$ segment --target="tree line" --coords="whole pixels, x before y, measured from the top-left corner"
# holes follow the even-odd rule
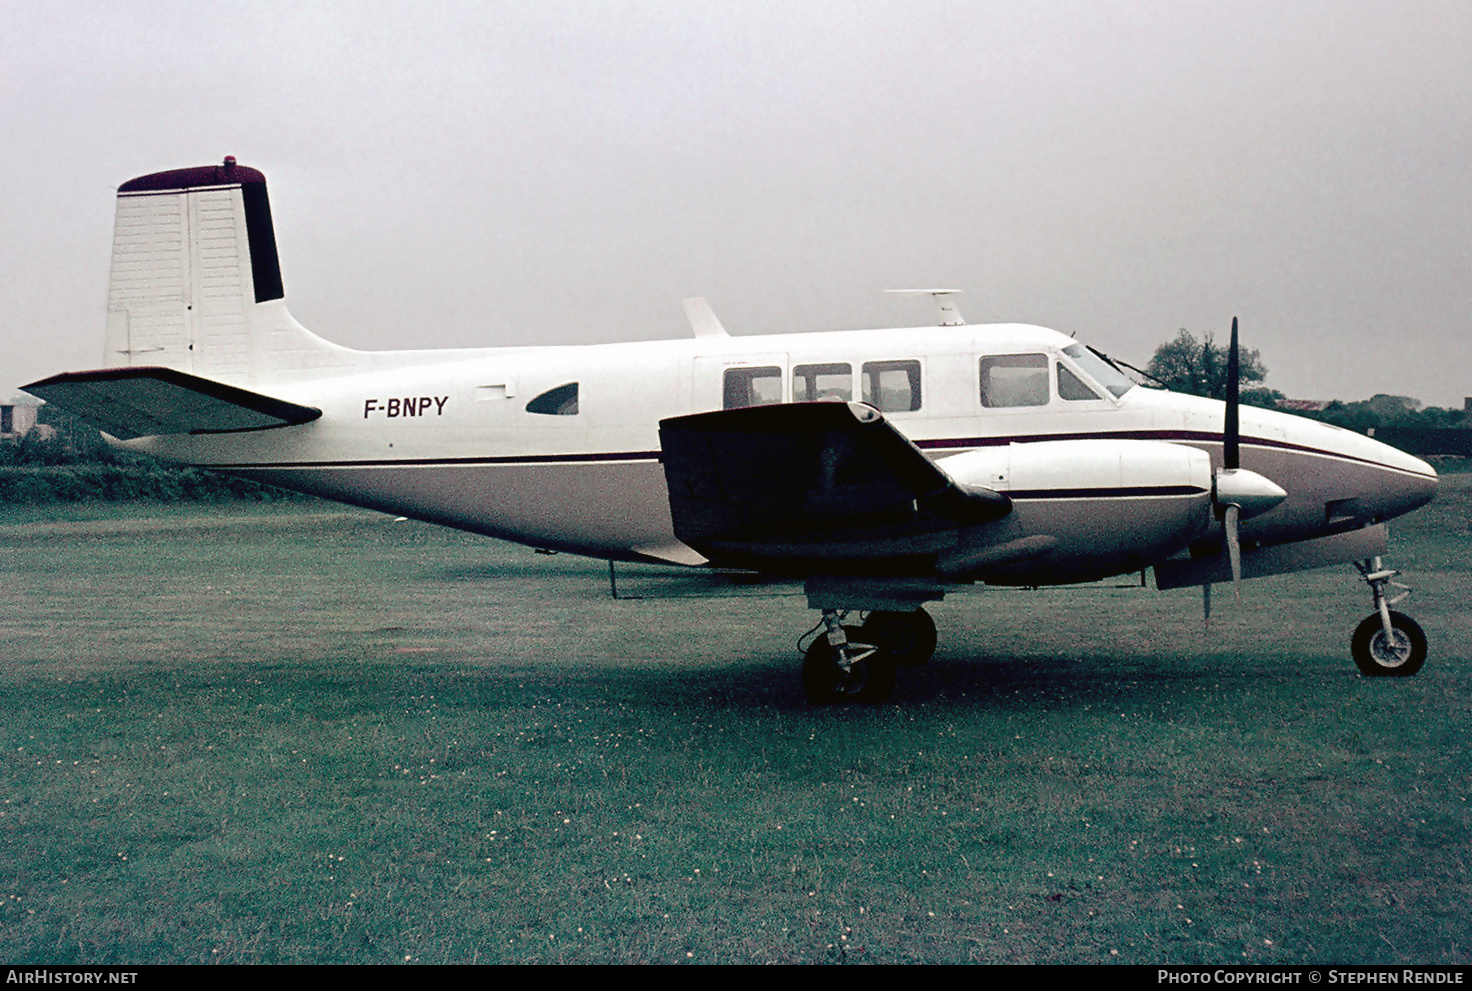
[[[1175,338],[1157,348],[1143,374],[1154,382],[1146,384],[1184,393],[1219,399],[1226,398],[1228,348],[1216,343],[1210,333],[1200,340],[1183,328]],[[1297,414],[1363,433],[1384,428],[1433,429],[1472,429],[1472,419],[1465,410],[1424,406],[1417,398],[1379,393],[1370,399],[1349,402],[1334,400],[1325,409],[1313,411],[1292,410]],[[1239,348],[1239,394],[1242,404],[1276,409],[1285,394],[1262,385],[1268,374],[1258,349]]]
[[[19,439],[0,442],[0,505],[37,504],[94,500],[111,501],[218,502],[231,500],[272,501],[310,498],[272,486],[197,468],[173,464],[107,444],[96,428],[48,403],[38,409],[38,426]]]

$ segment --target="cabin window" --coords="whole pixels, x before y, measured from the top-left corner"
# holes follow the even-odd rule
[[[861,378],[861,400],[884,412],[920,410],[921,401],[920,364],[918,360],[896,360],[863,363]]]
[[[980,360],[980,397],[983,406],[991,408],[1030,407],[1048,405],[1050,397],[1048,357],[1043,354],[1018,354],[985,357]]]
[[[577,414],[579,410],[579,384],[574,382],[558,386],[539,395],[526,404],[526,411],[533,414],[568,416]]]
[[[725,371],[723,383],[723,407],[729,409],[782,403],[782,368],[775,366],[730,368]]]
[[[828,400],[848,402],[852,399],[852,367],[846,363],[794,365],[793,372],[793,402],[808,402]]]
[[[1062,363],[1058,361],[1056,365],[1058,380],[1058,390],[1060,398],[1067,401],[1078,401],[1097,400],[1102,398],[1081,379]]]

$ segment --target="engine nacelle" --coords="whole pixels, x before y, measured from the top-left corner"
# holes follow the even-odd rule
[[[943,459],[936,463],[959,483],[998,490],[1013,499],[1013,511],[1008,517],[966,536],[961,545],[944,555],[938,566],[945,575],[1002,584],[1060,584],[1092,580],[1139,570],[1181,550],[1213,525],[1212,470],[1209,456],[1199,449],[1165,442],[1101,439],[1040,442],[977,450]],[[1016,555],[1003,550],[1018,547]]]

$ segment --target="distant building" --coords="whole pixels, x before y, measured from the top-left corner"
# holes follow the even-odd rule
[[[1295,399],[1278,399],[1276,403],[1277,409],[1296,412],[1321,412],[1328,408],[1330,401]]]
[[[1472,457],[1472,430],[1452,428],[1378,427],[1367,432],[1377,439],[1412,454],[1423,457],[1439,456]]]
[[[0,440],[18,440],[37,427],[37,416],[41,402],[33,397],[21,395],[10,398],[0,405]],[[43,424],[39,429],[48,436],[55,431]]]

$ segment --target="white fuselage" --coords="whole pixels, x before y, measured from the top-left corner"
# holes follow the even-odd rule
[[[1223,403],[1138,387],[1116,396],[1064,351],[1076,342],[1051,330],[1023,325],[913,328],[576,346],[353,354],[340,368],[291,370],[255,378],[253,386],[281,399],[322,409],[321,418],[301,425],[237,434],[154,436],[127,445],[162,457],[229,471],[334,499],[518,542],[610,559],[700,563],[701,557],[675,540],[659,447],[660,419],[722,408],[731,369],[779,369],[766,383],[768,402],[829,398],[882,401],[864,393],[868,367],[910,370],[908,408],[885,409],[889,422],[937,462],[970,452],[1029,442],[1104,439],[1162,442],[1201,448],[1220,465]],[[1244,407],[1241,412],[1242,464],[1273,480],[1290,494],[1281,505],[1242,524],[1243,539],[1268,544],[1307,539],[1391,518],[1428,501],[1436,489],[1436,473],[1422,461],[1352,432],[1281,413]],[[982,379],[989,358],[1045,355],[1048,392],[1021,401],[985,402]],[[1077,509],[1079,533],[1102,528],[1095,503],[1050,500],[1051,526]],[[1098,565],[1069,570],[1053,556],[1047,581],[1093,577]],[[574,411],[556,407],[558,388],[575,383]],[[1149,563],[1108,554],[1120,573]],[[1081,392],[1069,373],[1091,387]]]

